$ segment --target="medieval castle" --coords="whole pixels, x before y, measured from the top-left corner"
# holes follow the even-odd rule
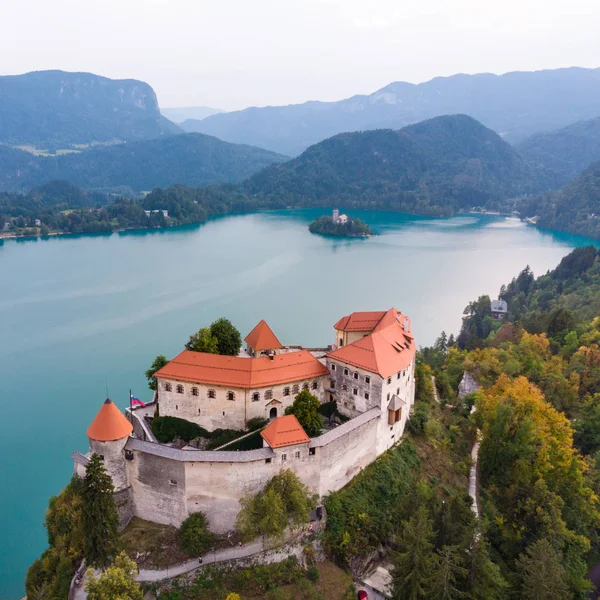
[[[73,453],[76,474],[83,475],[91,453],[100,455],[114,483],[116,500],[122,526],[134,516],[151,521],[178,526],[191,512],[204,511],[214,532],[231,531],[239,509],[239,500],[246,492],[257,493],[278,470],[288,467],[316,494],[323,496],[346,485],[359,471],[400,440],[414,402],[414,374],[416,347],[408,317],[393,309],[379,312],[357,312],[342,318],[335,325],[335,343],[325,350],[283,345],[263,320],[245,338],[246,346],[237,357],[183,351],[155,374],[158,387],[151,405],[127,411],[129,419],[107,398],[88,430],[89,454]],[[245,429],[247,421],[257,416],[269,419],[269,424],[262,430],[263,448],[243,451],[221,450],[207,451],[158,443],[144,417],[152,415],[157,404],[161,416],[175,416],[194,422],[210,431],[218,428]],[[338,411],[350,419],[311,439],[294,416],[283,414],[302,388],[309,390],[323,403],[336,400]]]

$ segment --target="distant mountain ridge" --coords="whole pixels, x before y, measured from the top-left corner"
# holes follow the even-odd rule
[[[214,114],[224,113],[224,111],[220,109],[202,106],[192,106],[190,107],[178,107],[160,108],[161,114],[170,120],[182,126],[183,130],[187,132],[185,126],[181,125],[187,120],[201,120]]]
[[[508,198],[545,189],[546,185],[543,174],[529,166],[513,148],[495,133],[470,117],[463,115],[449,115],[428,120],[399,130],[377,130],[340,134],[312,146],[298,157],[281,164],[274,165],[254,175],[241,185],[250,197],[281,201],[284,206],[313,207],[340,205],[346,208],[367,208],[402,211],[423,214],[448,215],[462,209],[479,206],[491,209],[506,207]]]
[[[79,153],[48,157],[37,157],[27,152],[0,145],[0,190],[15,191],[26,190],[53,180],[65,180],[85,188],[103,188],[128,187],[135,191],[144,191],[179,184],[198,186],[216,183],[237,183],[272,163],[287,160],[284,156],[259,148],[224,142],[213,137],[200,134],[182,134],[172,136],[95,148]]]
[[[115,80],[89,73],[74,73],[56,70],[31,72],[22,75],[0,76],[0,142],[11,145],[31,145],[39,147],[65,147],[75,144],[147,139],[178,133],[182,130],[160,114],[154,90],[147,83],[133,79]]]
[[[563,185],[570,179],[578,175],[593,163],[600,160],[600,117],[586,121],[580,121],[557,130],[532,136],[516,146],[519,153],[531,163],[549,170],[556,174],[556,180],[559,185]]]
[[[212,135],[230,142],[251,144],[285,154],[295,156],[311,145],[342,132],[383,128],[397,129],[432,117],[458,113],[470,115],[512,142],[518,142],[536,133],[559,128],[574,122],[600,116],[600,69],[574,68],[527,72],[515,72],[502,75],[485,74],[439,77],[420,84],[395,82],[369,95],[359,95],[336,102],[321,102],[313,101],[302,104],[248,109],[209,116],[201,121],[187,121],[184,129]]]

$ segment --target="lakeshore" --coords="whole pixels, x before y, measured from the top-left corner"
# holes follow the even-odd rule
[[[306,235],[306,227],[322,210],[288,210],[218,217],[197,226],[124,232],[120,234],[56,236],[41,243],[18,244],[9,239],[3,244],[0,277],[6,282],[0,302],[0,332],[5,343],[0,349],[5,369],[5,397],[25,397],[31,415],[26,434],[39,443],[23,446],[21,429],[7,425],[22,421],[22,403],[5,403],[4,435],[0,437],[0,467],[7,480],[0,507],[5,519],[0,530],[0,595],[8,600],[22,597],[24,571],[45,546],[45,532],[41,524],[49,497],[62,489],[72,474],[71,451],[87,445],[85,433],[107,391],[120,408],[127,407],[129,389],[144,401],[152,399],[143,374],[156,354],[164,353],[170,358],[180,351],[191,332],[221,316],[229,317],[240,330],[249,331],[260,318],[268,317],[270,325],[282,336],[306,345],[330,343],[331,325],[339,315],[360,308],[396,306],[411,315],[416,337],[423,346],[432,343],[442,329],[457,334],[464,305],[484,292],[493,295],[528,263],[537,275],[555,266],[573,247],[592,243],[584,238],[540,230],[515,219],[478,215],[439,219],[372,211],[355,213],[373,226],[379,235],[363,240]],[[395,264],[408,264],[413,274],[407,287],[405,278],[389,276]],[[268,302],[265,292],[283,295],[285,302]],[[13,460],[15,447],[19,447],[19,461]],[[252,240],[253,252],[247,252],[248,240]],[[349,285],[359,279],[364,285]],[[317,296],[320,309],[313,308]]]

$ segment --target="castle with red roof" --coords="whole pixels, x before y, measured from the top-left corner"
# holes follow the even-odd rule
[[[90,444],[89,454],[73,453],[76,473],[82,475],[92,452],[101,455],[114,483],[121,524],[134,517],[178,526],[192,512],[204,511],[214,532],[229,531],[235,521],[242,495],[257,492],[279,469],[290,468],[310,489],[321,497],[344,486],[363,468],[400,440],[414,402],[414,374],[416,347],[409,318],[393,308],[386,311],[351,313],[335,323],[335,342],[325,350],[283,345],[263,319],[248,335],[239,356],[224,356],[184,350],[156,373],[157,389],[153,402],[143,410],[128,410],[128,419],[108,398],[87,431]],[[160,415],[179,417],[208,429],[245,429],[248,421],[261,416],[270,422],[261,432],[263,447],[255,450],[237,451],[226,449],[209,451],[158,443],[143,415],[152,415],[156,407]],[[301,390],[308,390],[323,403],[336,402],[337,409],[347,420],[310,439],[294,415],[283,414]]]

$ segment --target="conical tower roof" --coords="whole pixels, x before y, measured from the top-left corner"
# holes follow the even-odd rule
[[[91,439],[97,441],[112,441],[124,438],[128,436],[132,433],[133,429],[132,425],[108,397],[87,430],[87,436]]]
[[[255,327],[246,337],[244,341],[252,348],[259,351],[279,348],[283,347],[281,343],[275,335],[265,320],[261,320]]]

